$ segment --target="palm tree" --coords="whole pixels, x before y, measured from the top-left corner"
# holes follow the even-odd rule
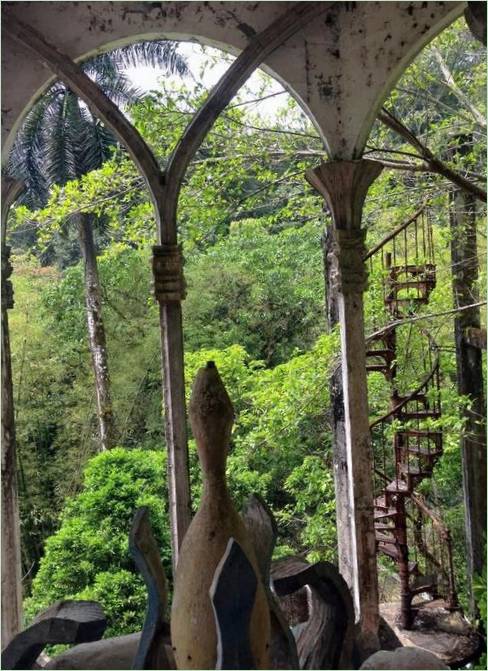
[[[100,167],[117,143],[110,131],[90,111],[69,88],[57,81],[30,110],[19,132],[9,159],[9,174],[23,180],[26,186],[23,202],[33,209],[45,206],[51,185],[62,185]],[[81,254],[84,262],[84,279],[88,337],[95,381],[100,451],[113,446],[114,425],[105,331],[102,315],[102,301],[93,228],[97,218],[92,214],[78,213],[70,216],[69,223],[76,225]],[[109,53],[98,55],[85,63],[83,69],[115,103],[121,106],[135,101],[141,94],[137,88],[133,87],[124,72],[124,68],[140,65],[148,65],[161,68],[165,73],[187,74],[188,70],[185,60],[178,52],[176,43],[161,41],[151,41],[119,48]]]

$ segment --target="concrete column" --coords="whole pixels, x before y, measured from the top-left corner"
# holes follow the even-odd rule
[[[362,207],[369,187],[382,170],[378,163],[362,159],[357,161],[332,161],[306,173],[307,179],[324,197],[331,212],[333,223],[331,245],[333,260],[332,282],[336,291],[341,337],[342,383],[345,437],[344,442],[346,469],[336,469],[336,491],[348,500],[338,500],[339,520],[338,529],[340,568],[353,593],[357,619],[360,625],[363,650],[372,650],[379,644],[377,638],[379,619],[375,532],[374,533],[372,458],[367,391],[364,327],[363,293],[366,287],[367,275],[363,259],[365,254],[364,240],[365,231],[361,229]],[[348,528],[344,528],[344,519],[348,520]]]
[[[348,472],[342,375],[342,368],[339,364],[333,371],[329,383],[329,394],[331,410],[331,421],[333,436],[332,446],[336,507],[336,517],[338,548],[338,563],[340,571],[343,577],[351,587],[354,583],[351,558],[352,544],[350,522],[350,513],[348,492]],[[324,275],[326,291],[326,322],[330,333],[339,323],[339,304],[337,286],[337,262],[335,238],[332,226],[328,226],[322,239],[324,263]]]
[[[16,445],[11,362],[10,342],[7,310],[13,307],[13,292],[10,276],[12,269],[9,259],[10,248],[5,244],[6,222],[9,207],[18,196],[23,188],[22,184],[8,177],[2,177],[2,193],[1,226],[2,237],[1,250],[1,330],[2,334],[1,347],[1,413],[2,417],[1,444],[1,606],[2,613],[1,624],[1,633],[2,647],[5,647],[22,628],[22,601],[20,527],[17,486]]]
[[[181,248],[177,245],[169,242],[154,246],[152,263],[155,295],[160,307],[160,328],[162,352],[162,370],[167,454],[168,456],[167,467],[173,571],[176,571],[181,543],[191,522],[191,507],[185,401],[184,362],[182,318],[181,302],[186,295]]]

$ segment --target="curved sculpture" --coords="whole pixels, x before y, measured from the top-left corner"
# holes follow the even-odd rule
[[[188,669],[214,669],[217,662],[217,634],[212,603],[209,593],[216,570],[225,552],[230,539],[234,538],[242,549],[258,577],[259,571],[253,547],[242,521],[234,506],[226,484],[225,469],[230,436],[234,417],[233,406],[213,362],[209,362],[206,367],[199,370],[193,387],[189,410],[190,422],[197,445],[204,483],[203,493],[199,509],[190,526],[182,544],[175,579],[174,595],[171,614],[171,636],[177,667]],[[258,579],[255,599],[251,617],[249,637],[255,669],[269,669],[269,609],[263,585]]]

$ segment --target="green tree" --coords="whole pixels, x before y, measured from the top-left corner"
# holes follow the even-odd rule
[[[90,111],[71,90],[61,82],[56,82],[30,110],[16,139],[9,161],[9,172],[26,183],[26,202],[37,207],[46,203],[49,189],[53,184],[61,185],[101,166],[108,157],[116,143],[112,134]],[[78,233],[79,245],[84,264],[84,278],[87,330],[94,375],[98,417],[100,450],[108,449],[113,443],[115,431],[110,384],[105,328],[102,316],[102,300],[94,235],[94,216],[80,211],[71,214],[65,221],[74,225]],[[187,67],[174,42],[154,41],[123,47],[106,54],[101,54],[86,62],[83,69],[113,101],[120,105],[125,105],[136,100],[140,93],[131,86],[122,68],[135,64],[148,64],[159,67],[164,71],[186,73]]]
[[[231,395],[236,414],[227,474],[231,493],[239,508],[251,494],[258,492],[266,498],[275,512],[280,530],[279,554],[299,551],[306,546],[311,559],[324,558],[333,559],[336,551],[334,501],[326,418],[327,398],[326,377],[337,342],[336,336],[323,336],[312,352],[298,356],[272,370],[265,370],[259,362],[252,361],[243,348],[235,345],[222,350],[201,350],[188,355],[186,364],[187,397],[198,368],[210,360],[214,360]],[[91,458],[85,467],[82,488],[76,495],[68,498],[61,514],[61,527],[45,542],[45,550],[26,605],[27,616],[32,617],[55,600],[63,598],[97,599],[103,607],[109,620],[108,636],[137,631],[142,625],[146,599],[145,589],[128,553],[128,533],[134,509],[145,504],[150,508],[153,528],[159,545],[167,575],[171,579],[171,567],[164,450],[117,448]],[[201,487],[201,476],[194,443],[191,440],[191,476],[194,505],[198,505]]]
[[[184,304],[186,346],[192,351],[209,345],[220,349],[239,342],[254,359],[263,360],[267,367],[286,361],[297,350],[303,351],[309,349],[324,330],[323,320],[322,265],[320,246],[320,224],[312,221],[300,227],[291,226],[272,234],[266,227],[266,220],[244,219],[231,225],[228,235],[202,253],[192,255],[185,268],[189,294]]]
[[[58,531],[47,540],[43,559],[33,584],[32,595],[26,602],[26,613],[30,618],[59,598],[94,599],[100,602],[108,618],[107,636],[133,632],[142,627],[147,599],[146,590],[128,551],[128,534],[135,509],[141,506],[149,506],[152,527],[160,548],[163,564],[168,574],[171,567],[169,529],[166,506],[165,452],[113,448],[108,452],[100,454],[91,459],[85,468],[82,491],[69,501],[63,512],[61,526]]]

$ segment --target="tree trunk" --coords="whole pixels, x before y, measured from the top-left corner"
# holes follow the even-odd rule
[[[108,364],[108,356],[104,326],[101,307],[101,294],[93,232],[90,215],[78,214],[77,219],[80,247],[84,262],[84,277],[85,297],[88,337],[95,380],[98,427],[99,425],[100,452],[112,448],[114,437],[114,422],[110,389],[110,382]]]
[[[480,309],[477,307],[458,313],[454,323],[456,352],[458,393],[469,396],[472,405],[463,413],[466,423],[461,440],[461,450],[463,469],[463,482],[468,572],[471,584],[474,576],[482,572],[484,560],[484,545],[486,538],[487,498],[487,479],[485,405],[483,379],[482,350],[472,345],[466,337],[467,329],[471,328],[480,329]],[[454,302],[455,307],[463,307],[479,301],[477,285],[478,275],[478,262],[476,232],[476,214],[474,197],[462,191],[452,191],[450,197],[451,254],[452,264],[452,279]],[[476,613],[475,604],[471,593],[471,612]]]

